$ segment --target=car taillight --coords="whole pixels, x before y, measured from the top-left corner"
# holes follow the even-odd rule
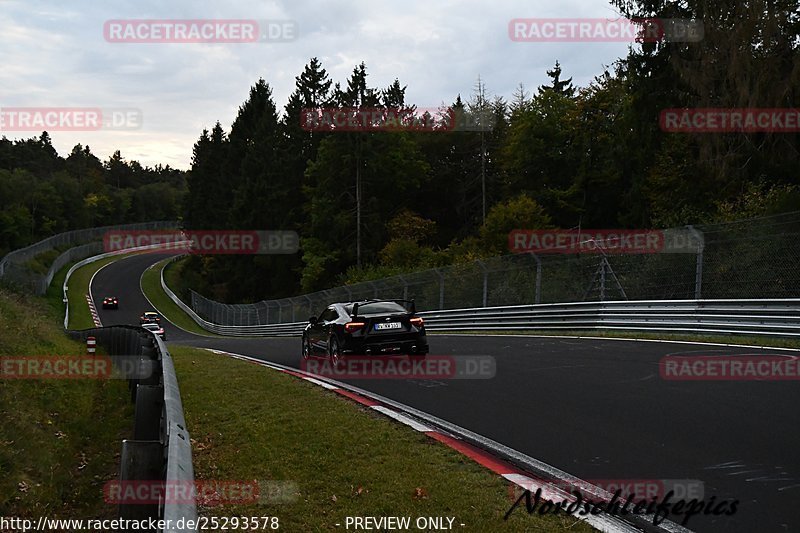
[[[412,325],[413,325],[417,327],[421,327],[425,324],[424,323],[423,319],[420,317],[412,317],[410,321]]]
[[[349,323],[345,324],[344,328],[346,332],[351,333],[358,330],[359,329],[363,328],[366,324],[363,322],[347,322]]]

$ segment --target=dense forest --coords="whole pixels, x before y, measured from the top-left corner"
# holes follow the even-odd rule
[[[367,64],[357,64],[347,80],[332,80],[320,59],[312,58],[296,78],[294,92],[280,109],[267,80],[257,79],[229,129],[219,122],[202,132],[193,148],[191,170],[185,173],[168,167],[145,168],[116,154],[103,163],[80,144],[64,159],[54,151],[48,135],[21,141],[0,140],[0,254],[60,231],[90,226],[149,220],[182,218],[189,229],[295,230],[301,237],[301,251],[293,256],[195,256],[184,270],[187,285],[219,301],[244,302],[289,296],[347,283],[507,253],[507,233],[516,228],[653,228],[736,219],[800,209],[800,139],[796,132],[668,133],[658,121],[662,110],[672,108],[798,108],[800,101],[800,16],[793,1],[692,0],[687,2],[612,0],[611,4],[628,18],[690,18],[704,20],[703,42],[646,42],[631,45],[627,55],[605,69],[588,84],[579,88],[554,57],[547,84],[534,88],[521,84],[512,95],[492,95],[492,79],[475,73],[475,83],[461,94],[446,95],[442,106],[486,121],[492,127],[462,131],[322,132],[303,129],[302,111],[308,108],[405,108],[432,103],[406,100],[407,86],[397,79],[387,87],[371,86]],[[518,72],[522,79],[539,73]]]
[[[306,108],[401,108],[414,106],[399,79],[386,88],[370,86],[366,64],[357,64],[348,79],[334,84],[321,62],[313,57],[296,80],[296,88],[280,112],[268,81],[258,79],[227,132],[219,122],[201,135],[194,147],[186,219],[192,228],[294,229],[301,235],[301,253],[294,257],[281,256],[192,258],[190,286],[221,301],[243,302],[282,297],[361,280],[507,253],[507,233],[514,228],[653,228],[725,220],[800,209],[798,133],[665,133],[658,122],[661,110],[671,108],[794,108],[800,104],[800,18],[790,2],[691,1],[682,3],[616,0],[611,3],[627,17],[697,18],[706,21],[703,43],[660,42],[631,45],[629,52],[585,87],[576,87],[557,61],[547,73],[551,82],[529,91],[522,84],[510,98],[488,94],[492,79],[481,79],[447,105],[452,109],[493,118],[491,131],[312,132],[302,129],[301,111]]]
[[[93,154],[88,146],[76,145],[67,158],[59,156],[52,144],[50,136],[45,131],[37,138],[12,141],[4,136],[0,141],[0,257],[9,252],[60,232],[91,227],[157,220],[176,220],[181,216],[186,192],[186,172],[158,165],[154,168],[142,167],[137,161],[126,161],[117,150],[107,161],[102,162]]]

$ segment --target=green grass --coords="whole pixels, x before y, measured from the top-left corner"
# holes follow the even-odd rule
[[[40,253],[25,263],[25,267],[34,272],[45,275],[53,263],[61,254],[76,245],[72,244],[63,244]]]
[[[121,440],[130,437],[133,417],[133,411],[126,382],[122,380],[22,380],[0,379],[0,404],[2,408],[2,422],[0,426],[0,516],[14,516],[30,518],[46,515],[68,518],[113,518],[116,512],[115,506],[104,503],[102,490],[104,483],[118,476]],[[0,357],[85,354],[85,345],[71,340],[64,335],[60,317],[45,299],[0,290]]]
[[[219,336],[203,329],[172,301],[162,289],[160,281],[160,273],[162,269],[171,259],[167,259],[152,266],[143,273],[141,280],[141,287],[143,292],[153,305],[156,310],[171,323],[185,330],[198,335],[213,336]]]
[[[189,287],[183,274],[183,270],[189,257],[185,256],[177,260],[169,263],[168,263],[164,270],[165,281],[168,287],[181,299],[186,303],[189,293]]]
[[[588,331],[567,331],[525,330],[517,331],[511,330],[499,330],[495,331],[431,331],[428,335],[530,335],[553,336],[586,337],[594,337],[651,340],[698,342],[740,345],[751,345],[767,347],[794,348],[800,348],[800,339],[767,337],[768,336],[720,335],[699,335],[668,333],[616,332]]]
[[[345,516],[442,516],[455,517],[454,529],[468,531],[591,531],[591,527],[571,517],[542,517],[517,509],[507,522],[502,519],[512,504],[507,483],[502,478],[447,447],[422,434],[329,391],[293,377],[203,350],[173,345],[172,352],[175,361],[188,428],[192,438],[194,467],[197,480],[265,480],[294,483],[293,501],[201,507],[200,516],[277,516],[284,531],[321,531],[344,530]]]

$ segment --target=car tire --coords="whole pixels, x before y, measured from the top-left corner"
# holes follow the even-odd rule
[[[310,341],[307,336],[303,336],[302,345],[302,359],[305,361],[309,360],[311,356],[311,346]]]
[[[328,344],[328,353],[331,366],[335,368],[341,365],[342,359],[341,349],[339,345],[338,339],[334,336],[329,339]]]

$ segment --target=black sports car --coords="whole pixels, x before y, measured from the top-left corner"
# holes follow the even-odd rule
[[[302,335],[302,354],[305,359],[318,354],[327,355],[334,364],[338,363],[342,356],[350,354],[359,355],[404,354],[421,357],[426,355],[429,350],[423,319],[417,316],[413,300],[366,300],[358,302],[335,303],[328,306],[319,317],[311,317]],[[400,303],[411,304],[408,309]]]
[[[118,297],[108,296],[104,297],[102,305],[103,309],[118,309]]]

